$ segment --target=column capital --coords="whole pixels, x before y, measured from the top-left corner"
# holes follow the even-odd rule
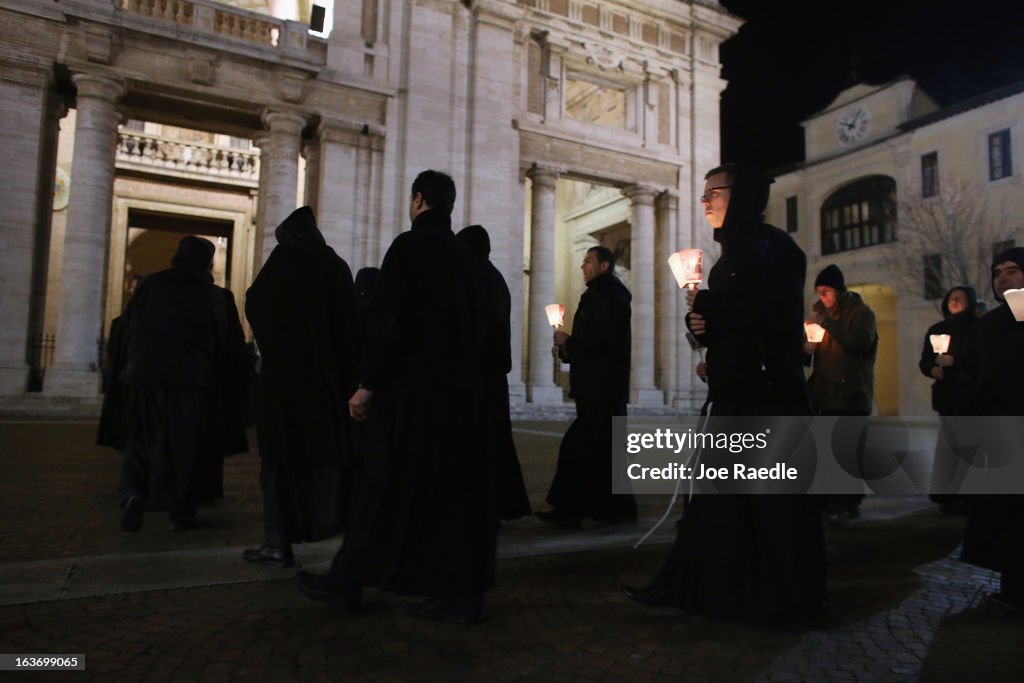
[[[656,200],[657,207],[661,209],[675,210],[678,206],[679,196],[677,192],[670,190],[666,190],[657,195]]]
[[[72,81],[77,91],[77,98],[92,98],[104,100],[113,103],[124,94],[125,88],[122,80],[80,72],[72,75]]]
[[[526,16],[526,10],[495,0],[472,0],[470,8],[478,22],[489,24],[502,28],[511,29]]]
[[[255,146],[263,151],[264,151],[269,144],[271,135],[269,130],[256,130],[252,136],[252,140]]]
[[[633,205],[653,205],[656,196],[661,191],[656,188],[647,185],[635,184],[622,188],[622,193],[630,200]]]
[[[537,164],[533,164],[526,172],[527,177],[531,179],[535,187],[544,187],[554,189],[555,185],[561,174],[560,170],[549,166],[545,166]]]
[[[269,129],[271,133],[283,133],[299,135],[306,124],[306,118],[296,113],[284,111],[275,111],[267,109],[263,111],[261,118],[264,125]]]

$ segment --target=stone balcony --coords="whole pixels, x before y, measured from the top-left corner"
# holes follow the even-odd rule
[[[223,145],[184,141],[143,132],[122,130],[118,134],[118,142],[116,150],[116,168],[120,170],[162,175],[202,182],[214,182],[238,187],[257,188],[259,175],[259,151],[255,149],[241,149]]]
[[[217,39],[228,38],[258,47],[271,48],[291,58],[322,63],[325,55],[325,41],[309,36],[309,25],[301,22],[278,19],[274,17],[206,0],[114,0],[115,7],[120,12],[162,22],[177,27],[187,27],[201,34]]]

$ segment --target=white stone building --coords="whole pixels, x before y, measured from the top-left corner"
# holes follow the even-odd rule
[[[808,256],[807,302],[814,301],[813,278],[826,264],[835,263],[843,270],[848,286],[861,293],[878,317],[880,342],[875,374],[876,411],[883,415],[933,415],[930,406],[930,381],[919,372],[918,363],[926,329],[942,318],[938,305],[948,287],[968,281],[982,298],[993,304],[988,269],[994,251],[1024,243],[1024,81],[941,109],[910,79],[904,78],[883,86],[858,85],[843,92],[825,109],[804,122],[806,161],[776,178],[767,215],[769,222],[791,231]],[[965,261],[963,273],[955,273],[958,258]]]
[[[100,339],[122,307],[131,276],[165,267],[182,232],[208,235],[218,243],[217,278],[233,291],[241,311],[245,289],[273,245],[273,229],[296,205],[311,204],[328,242],[354,269],[378,264],[393,237],[407,227],[407,192],[415,173],[431,167],[452,174],[459,190],[454,225],[483,224],[492,236],[493,258],[523,309],[513,313],[513,348],[523,361],[509,377],[513,404],[561,405],[544,305],[560,300],[573,309],[582,289],[578,267],[587,245],[604,242],[619,251],[633,296],[633,402],[653,410],[688,410],[700,400],[680,319],[685,305],[664,263],[671,252],[686,246],[714,247],[697,202],[704,171],[719,163],[719,47],[741,24],[712,0],[348,0],[334,3],[332,24],[321,38],[309,31],[310,0],[55,0],[0,0],[0,132],[6,161],[0,168],[0,234],[0,397],[16,401],[32,390],[49,397],[96,398]]]

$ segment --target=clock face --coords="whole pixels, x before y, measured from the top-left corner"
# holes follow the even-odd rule
[[[840,116],[837,124],[836,133],[838,140],[844,144],[851,144],[859,141],[864,138],[868,131],[870,123],[870,116],[867,110],[861,106],[857,106],[856,108]]]

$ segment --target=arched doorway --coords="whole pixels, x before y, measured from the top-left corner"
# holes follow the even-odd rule
[[[849,285],[849,289],[860,294],[864,301],[875,313],[879,341],[874,371],[874,401],[877,414],[881,416],[894,416],[899,414],[900,399],[899,394],[899,352],[896,305],[897,301],[895,290],[888,286],[880,284],[868,283],[868,284]]]

